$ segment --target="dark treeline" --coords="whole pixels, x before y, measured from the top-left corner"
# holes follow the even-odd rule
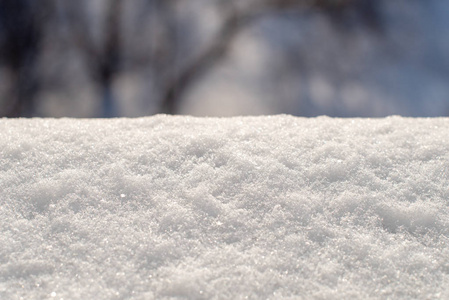
[[[83,75],[89,78],[98,97],[91,101],[98,101],[96,116],[110,117],[120,115],[113,87],[116,77],[122,72],[132,72],[136,70],[147,75],[153,90],[145,101],[151,101],[157,112],[177,114],[185,92],[225,56],[235,37],[250,23],[267,15],[288,11],[301,14],[308,10],[323,10],[341,26],[365,25],[377,29],[381,27],[375,1],[361,0],[340,0],[293,1],[281,0],[236,1],[209,1],[209,6],[214,5],[220,13],[218,26],[209,39],[199,47],[191,44],[196,32],[181,10],[185,9],[180,0],[147,0],[133,1],[113,0],[99,1],[17,0],[1,0],[0,5],[0,62],[2,67],[3,89],[1,115],[11,117],[40,115],[36,108],[40,95],[52,90],[61,90],[56,94],[64,96],[77,75],[69,76],[66,69],[74,68],[73,64],[79,64]]]
[[[364,31],[375,37],[382,38],[388,30],[382,7],[385,1],[359,0],[283,0],[212,1],[196,0],[185,1],[175,0],[87,0],[73,1],[51,0],[34,1],[30,0],[1,0],[0,8],[0,115],[10,117],[50,116],[46,109],[51,105],[61,108],[61,115],[97,117],[123,116],[124,99],[130,92],[142,111],[133,114],[140,115],[158,113],[179,114],[187,93],[214,70],[229,54],[238,36],[255,24],[275,18],[306,19],[311,15],[325,17],[342,39],[347,38],[347,32]],[[307,70],[311,55],[293,43],[282,44],[282,56],[284,60],[276,70],[277,74],[298,74]],[[318,111],[315,96],[323,94],[318,79],[318,91],[296,96],[301,110],[286,111],[294,114],[311,115]],[[328,112],[335,115],[346,115],[335,103]],[[325,72],[334,74],[331,82],[337,82],[339,75],[328,66]],[[133,86],[137,82],[144,87],[138,94]],[[66,107],[80,107],[74,114]],[[277,32],[268,37],[275,43]],[[303,24],[298,21],[298,32]]]

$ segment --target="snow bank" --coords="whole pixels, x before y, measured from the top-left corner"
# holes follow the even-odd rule
[[[103,120],[0,119],[0,299],[143,299],[162,298],[215,299],[267,299],[418,298],[449,298],[449,119],[408,119],[397,117],[382,119],[333,119],[325,117],[307,119],[284,116],[219,119],[157,116],[148,118]]]

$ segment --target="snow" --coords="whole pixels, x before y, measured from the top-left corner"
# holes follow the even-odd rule
[[[395,117],[372,119],[299,118],[288,116],[205,118],[156,116],[136,119],[83,120],[79,119],[0,119],[0,299],[349,299],[389,298],[408,299],[449,298],[449,118],[419,119]]]

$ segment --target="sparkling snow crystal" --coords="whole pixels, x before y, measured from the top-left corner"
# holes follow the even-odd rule
[[[308,119],[285,116],[232,118],[226,119],[157,116],[140,119],[86,120],[62,119],[0,119],[0,299],[154,299],[174,298],[195,299],[347,299],[390,298],[449,299],[449,119],[411,119],[396,117],[381,119],[334,119],[323,117]]]

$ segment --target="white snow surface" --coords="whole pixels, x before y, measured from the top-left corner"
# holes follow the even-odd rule
[[[449,299],[449,118],[419,119],[392,117],[381,119],[335,119],[324,117],[308,119],[289,116],[206,118],[156,116],[147,118],[90,120],[72,119],[0,119],[0,299],[353,299]]]

